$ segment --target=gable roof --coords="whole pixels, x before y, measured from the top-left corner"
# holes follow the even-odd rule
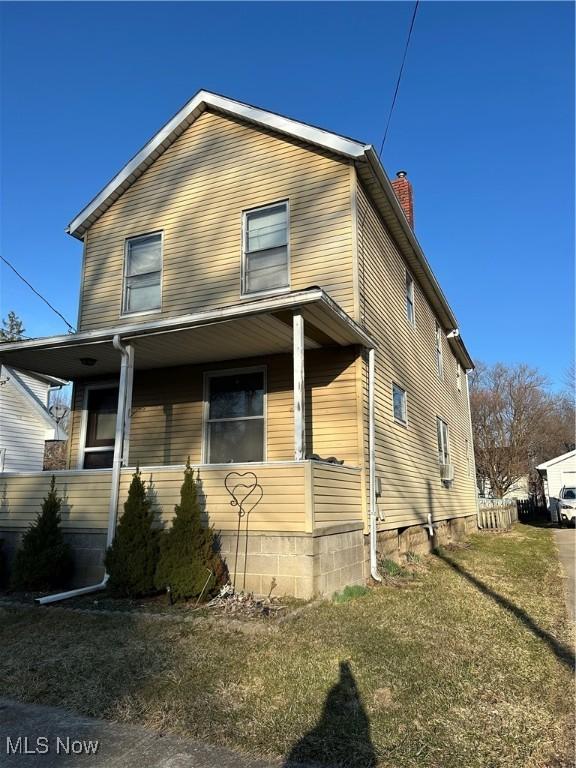
[[[46,423],[47,427],[58,428],[58,422],[51,414],[46,406],[37,396],[28,385],[20,372],[4,364],[3,367],[16,390],[26,401],[34,412]],[[55,378],[33,373],[29,374],[26,375],[31,375],[48,381]]]
[[[242,121],[306,143],[347,159],[355,164],[359,176],[383,220],[434,309],[444,330],[451,331],[458,328],[458,323],[410,225],[375,150],[371,145],[204,90],[199,90],[155,135],[73,219],[65,231],[81,240],[87,230],[176,139],[206,111],[227,115]],[[460,336],[456,335],[448,340],[454,353],[466,369],[474,368],[474,364]]]
[[[547,461],[542,463],[535,468],[538,470],[545,470],[556,464],[574,457],[576,457],[576,450],[573,450],[566,453],[551,459]]]

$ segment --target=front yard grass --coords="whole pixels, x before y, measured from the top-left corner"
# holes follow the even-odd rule
[[[153,620],[135,615],[89,615],[53,607],[32,609],[4,608],[0,610],[0,694],[26,701],[64,706],[75,712],[167,730],[267,757],[355,767],[418,768],[538,768],[573,765],[571,725],[573,720],[572,647],[553,539],[548,529],[517,525],[510,534],[473,536],[471,547],[444,551],[421,561],[418,574],[407,586],[388,584],[343,602],[324,601],[267,630],[247,635],[219,623]]]

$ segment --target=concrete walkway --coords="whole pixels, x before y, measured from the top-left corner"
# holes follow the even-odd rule
[[[189,768],[279,768],[279,764],[249,758],[224,748],[216,747],[150,731],[138,726],[122,725],[77,716],[58,708],[23,704],[0,698],[0,766],[8,768],[77,768]]]
[[[576,529],[572,528],[564,528],[560,529],[556,528],[554,531],[555,540],[558,548],[564,576],[564,582],[568,611],[570,617],[572,621],[576,621],[576,591],[575,587],[576,575],[575,565],[576,557]]]

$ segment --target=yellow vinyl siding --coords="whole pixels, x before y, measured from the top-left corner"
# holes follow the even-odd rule
[[[188,456],[194,465],[201,461],[203,419],[203,375],[205,371],[265,365],[267,373],[267,461],[286,461],[294,458],[292,359],[290,355],[276,355],[270,357],[148,371],[135,371],[129,457],[130,464],[151,465],[183,464]],[[316,350],[305,355],[306,383],[307,440],[308,450],[323,457],[334,456],[353,466],[360,466],[361,452],[358,428],[358,403],[356,393],[356,348]],[[71,429],[71,468],[78,467],[80,445],[81,415],[84,399],[84,388],[79,382],[75,387],[73,418]]]
[[[359,469],[327,464],[312,463],[312,470],[314,517],[315,527],[320,528],[330,525],[335,525],[353,521],[358,522],[362,520],[361,477],[361,473]]]
[[[242,472],[256,470],[259,483],[263,489],[262,500],[250,514],[250,526],[252,531],[303,531],[305,524],[305,462],[268,465],[246,465],[200,467],[200,491],[203,504],[209,515],[209,521],[217,530],[235,531],[238,523],[237,508],[230,505],[231,498],[224,486],[225,477],[231,470]],[[107,529],[112,472],[108,470],[55,472],[57,491],[63,497],[62,526],[65,530],[93,529],[102,530]],[[28,473],[17,476],[0,476],[0,491],[3,501],[0,507],[0,530],[24,529],[35,520],[50,483],[51,473]],[[151,488],[155,507],[164,524],[169,523],[174,513],[174,505],[179,503],[184,468],[143,467],[142,478]],[[121,516],[134,469],[128,468],[122,470],[119,498]]]
[[[291,291],[315,285],[323,287],[347,311],[354,314],[353,245],[351,206],[351,177],[348,163],[295,142],[207,111],[175,141],[131,187],[87,230],[81,304],[80,331],[139,320],[121,316],[124,246],[127,237],[160,230],[164,233],[162,292],[162,311],[153,314],[157,319],[240,302],[242,211],[281,200],[290,200],[290,253]]]
[[[475,514],[475,479],[469,475],[465,439],[471,441],[465,381],[463,376],[461,393],[457,391],[455,357],[442,334],[444,375],[440,380],[437,373],[435,353],[435,315],[415,279],[414,287],[416,324],[414,328],[407,320],[405,306],[405,264],[395,245],[360,185],[358,183],[359,273],[362,322],[377,343],[375,400],[377,473],[382,483],[382,495],[377,504],[384,519],[383,528],[394,528],[426,522],[428,512],[438,519]],[[448,488],[441,483],[439,473],[436,425],[437,415],[448,423],[451,461],[455,468],[455,482]],[[407,428],[394,422],[391,388],[393,381],[407,391]],[[364,370],[363,391],[367,392],[366,370]]]

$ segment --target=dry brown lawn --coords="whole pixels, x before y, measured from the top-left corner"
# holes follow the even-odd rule
[[[347,602],[321,602],[282,624],[249,635],[221,623],[171,621],[128,615],[85,615],[71,610],[3,608],[0,612],[0,694],[26,701],[64,706],[79,713],[148,726],[230,746],[254,754],[282,759],[314,759],[325,765],[400,768],[538,768],[573,765],[571,728],[574,712],[571,641],[551,531],[544,528],[517,526],[511,534],[474,536],[471,546],[428,557],[409,586],[385,585]]]

